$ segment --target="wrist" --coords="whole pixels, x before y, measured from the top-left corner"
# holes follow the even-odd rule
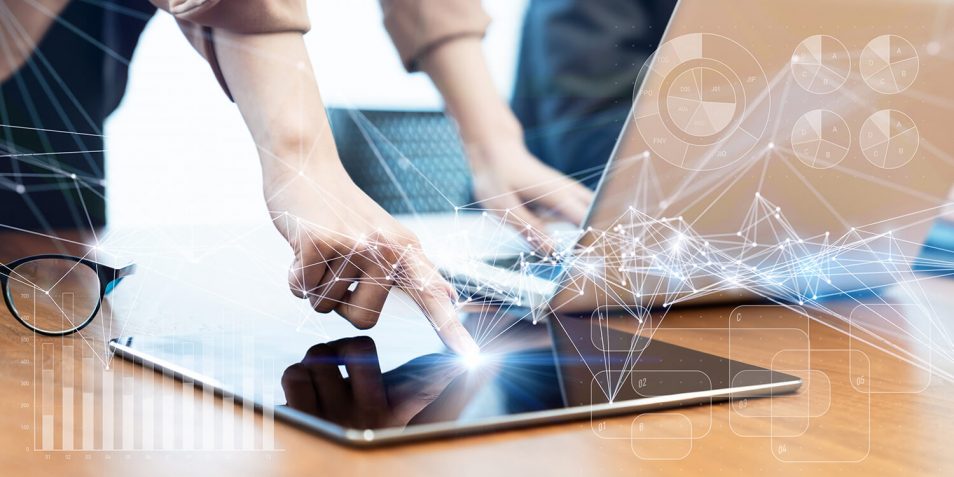
[[[318,137],[312,135],[285,133],[268,142],[266,147],[260,147],[259,153],[262,169],[263,180],[266,184],[296,182],[306,178],[318,178],[324,175],[335,175],[340,174],[347,176],[339,157],[329,129],[326,133]]]
[[[288,212],[305,202],[313,202],[322,194],[335,194],[331,191],[352,184],[351,179],[336,154],[312,160],[306,163],[300,163],[290,159],[273,158],[269,161],[263,160],[262,186],[264,196],[270,210],[274,212]]]
[[[469,108],[475,113],[470,115],[458,115],[451,112],[460,131],[460,137],[466,147],[479,146],[490,143],[501,142],[523,141],[523,128],[505,103],[495,107]]]

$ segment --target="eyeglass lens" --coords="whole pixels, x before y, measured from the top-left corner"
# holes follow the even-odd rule
[[[33,260],[19,265],[11,271],[8,281],[8,291],[11,302],[21,320],[38,331],[50,333],[62,333],[74,331],[88,321],[96,311],[101,296],[99,279],[96,272],[90,267],[73,260],[48,258]]]

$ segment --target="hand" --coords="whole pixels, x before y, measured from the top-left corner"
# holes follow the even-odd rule
[[[321,313],[335,311],[359,329],[367,329],[377,323],[390,288],[394,286],[406,292],[427,316],[446,345],[457,353],[470,354],[479,352],[477,345],[458,320],[455,308],[456,293],[424,255],[416,237],[382,209],[353,183],[339,162],[331,160],[314,172],[287,173],[265,178],[266,200],[275,225],[293,248],[295,258],[289,273],[289,285],[295,296],[308,299],[315,310]]]
[[[456,120],[473,173],[475,197],[482,206],[498,213],[517,228],[527,230],[529,239],[542,251],[552,251],[552,245],[543,232],[543,218],[555,213],[578,225],[582,223],[592,198],[592,193],[579,183],[546,166],[527,151],[523,141],[522,127],[513,113],[497,92],[482,50],[480,38],[468,36],[442,43],[418,58],[421,68],[428,73],[444,97],[448,113]]]
[[[552,245],[544,232],[545,218],[559,216],[577,225],[581,225],[594,195],[588,188],[542,163],[528,151],[519,136],[510,138],[490,140],[467,145],[467,153],[473,172],[475,197],[482,206],[498,213],[514,226],[528,231],[528,239],[544,251],[552,251]]]
[[[382,374],[374,342],[368,336],[344,339],[311,347],[302,361],[287,368],[282,377],[281,382],[288,406],[303,412],[329,420],[345,427],[364,429],[387,427],[403,427],[443,394],[451,382],[463,372],[464,368],[435,355],[428,355],[417,358],[388,373]],[[344,379],[339,370],[338,365],[345,365],[349,377]]]

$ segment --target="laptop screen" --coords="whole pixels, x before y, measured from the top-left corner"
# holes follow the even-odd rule
[[[905,278],[932,221],[939,216],[954,178],[954,139],[947,122],[952,97],[945,73],[954,67],[950,55],[940,54],[941,38],[929,28],[941,3],[856,0],[839,2],[738,0],[730,2],[684,1],[678,5],[660,47],[645,68],[643,81],[634,89],[634,106],[600,185],[575,257],[550,305],[557,312],[628,306],[644,316],[650,309],[720,295],[762,297],[803,304],[844,293],[868,292]]]

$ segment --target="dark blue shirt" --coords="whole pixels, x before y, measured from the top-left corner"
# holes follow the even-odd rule
[[[126,0],[122,2],[99,0],[72,0],[20,70],[0,85],[0,224],[39,230],[48,228],[101,226],[105,223],[104,152],[103,126],[106,119],[118,106],[125,91],[129,61],[143,29],[156,10],[147,0]]]
[[[642,66],[657,47],[677,0],[532,0],[525,19],[512,107],[525,128],[528,148],[545,162],[566,173],[575,174],[589,186],[594,187],[618,137],[632,103],[635,82]]]

